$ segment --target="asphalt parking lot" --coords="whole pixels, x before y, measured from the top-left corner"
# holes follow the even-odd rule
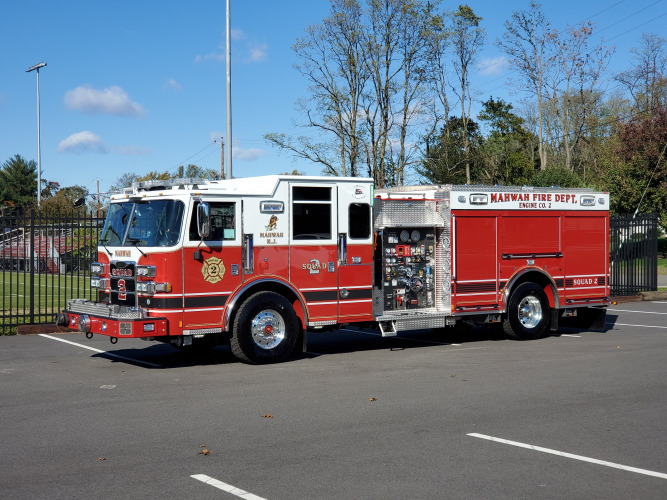
[[[0,495],[4,498],[216,498],[223,499],[364,498],[664,498],[667,487],[667,362],[667,301],[619,304],[609,309],[607,332],[560,331],[558,335],[531,342],[508,341],[492,330],[405,333],[399,338],[384,339],[369,331],[345,331],[310,335],[307,354],[278,365],[250,366],[238,363],[224,346],[198,359],[181,353],[169,346],[127,339],[112,346],[106,337],[88,340],[81,334],[0,337]]]

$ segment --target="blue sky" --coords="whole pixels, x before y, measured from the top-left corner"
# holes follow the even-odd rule
[[[178,165],[192,163],[207,168],[220,169],[220,138],[225,133],[225,0],[161,1],[62,1],[0,0],[0,164],[16,154],[37,160],[36,75],[25,70],[43,60],[48,66],[40,70],[42,177],[64,186],[81,185],[94,192],[98,180],[102,193],[124,173],[175,170]],[[292,66],[296,61],[291,47],[307,26],[317,23],[330,12],[328,0],[299,0],[288,2],[231,0],[232,58],[233,168],[235,177],[278,173],[297,169],[311,175],[319,175],[321,167],[294,159],[263,141],[266,132],[301,133],[293,124],[301,119],[295,109],[295,101],[306,94],[307,84]],[[597,25],[599,35],[616,47],[608,75],[627,69],[631,62],[630,48],[639,45],[643,31],[667,37],[667,0],[611,0],[577,1],[543,1],[543,9],[552,26],[560,29],[591,18]],[[474,76],[474,86],[484,101],[491,95],[516,103],[519,99],[506,84],[511,73],[493,42],[502,35],[503,25],[513,11],[528,8],[528,0],[468,1],[487,31],[487,43]],[[444,3],[453,10],[459,3]]]

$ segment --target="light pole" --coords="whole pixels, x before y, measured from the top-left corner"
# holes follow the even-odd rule
[[[226,165],[226,179],[232,179],[232,112],[231,108],[232,104],[231,95],[231,25],[230,18],[231,14],[230,9],[230,0],[226,0],[226,5],[226,123],[227,149],[225,161]]]
[[[39,79],[39,69],[48,65],[44,62],[39,62],[41,63],[36,64],[29,68],[26,72],[30,72],[36,70],[37,76],[37,107],[38,149],[38,165],[37,172],[38,176],[37,197],[37,202],[38,210],[41,205],[41,151],[40,128],[40,102]]]

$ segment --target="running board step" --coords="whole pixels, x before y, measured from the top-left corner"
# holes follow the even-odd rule
[[[393,321],[386,321],[384,322],[380,322],[378,323],[382,338],[383,337],[393,337],[397,336],[396,323]]]

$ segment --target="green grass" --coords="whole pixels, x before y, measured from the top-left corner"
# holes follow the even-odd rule
[[[90,277],[82,275],[78,276],[66,275],[34,274],[34,307],[33,318],[36,323],[50,322],[54,316],[66,306],[67,300],[80,297],[85,298],[92,298],[96,294],[90,290]],[[30,274],[21,272],[0,271],[0,298],[2,309],[2,316],[0,316],[0,335],[16,334],[16,324],[29,324],[31,319],[30,296]]]
[[[667,258],[658,258],[658,274],[661,275],[667,275]]]

